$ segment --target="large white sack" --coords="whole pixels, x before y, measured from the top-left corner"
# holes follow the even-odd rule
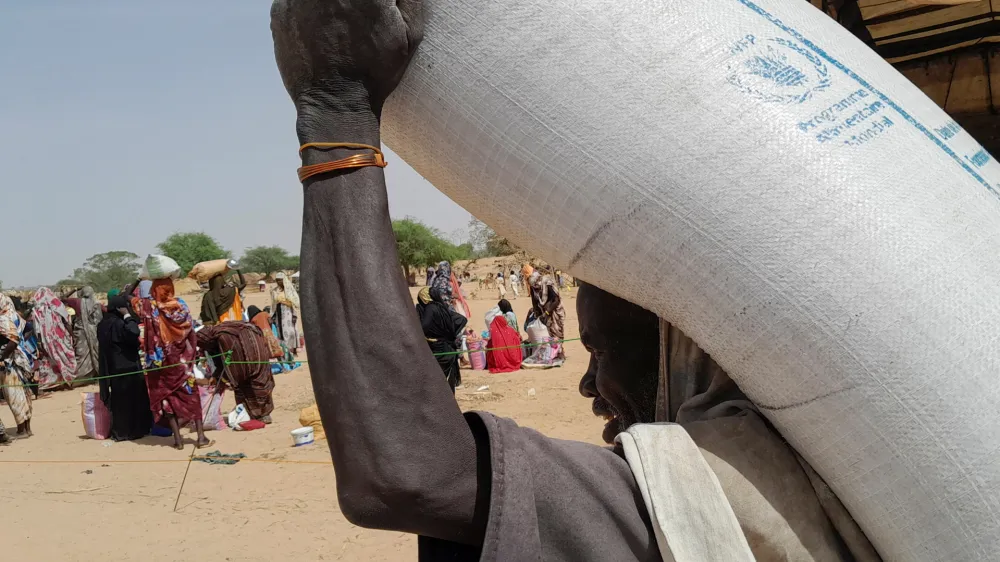
[[[516,244],[675,323],[709,351],[836,491],[887,560],[1000,560],[1000,258],[1000,206],[997,199],[998,166],[964,131],[895,70],[826,16],[802,0],[665,1],[613,0],[426,0],[429,19],[425,42],[384,114],[384,141],[429,181]]]

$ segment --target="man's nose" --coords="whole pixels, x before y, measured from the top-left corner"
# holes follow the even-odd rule
[[[587,372],[582,376],[579,387],[579,391],[582,396],[586,398],[595,398],[599,396],[596,385],[597,362],[593,356],[591,357]]]

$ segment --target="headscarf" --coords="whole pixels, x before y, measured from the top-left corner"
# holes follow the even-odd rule
[[[9,296],[0,292],[0,334],[10,340],[18,343],[13,355],[5,360],[19,367],[18,375],[23,384],[27,384],[26,376],[34,367],[34,360],[26,346],[27,342],[23,341],[22,335],[25,323],[17,313],[13,302]]]
[[[11,341],[20,342],[23,325],[15,309],[14,303],[8,295],[0,293],[0,335]]]
[[[118,314],[118,310],[121,308],[128,308],[128,302],[124,296],[119,293],[112,295],[109,292],[109,299],[107,307],[109,312],[114,312],[112,313]]]
[[[201,318],[204,322],[218,323],[222,317],[231,309],[235,301],[237,291],[235,287],[225,286],[225,281],[224,274],[219,274],[209,279],[209,290],[205,295],[202,303]]]
[[[116,288],[112,288],[107,292],[107,296],[109,300],[109,303],[110,303],[111,298],[120,294],[121,290]],[[110,304],[109,305],[109,309],[110,308]]]
[[[431,290],[429,286],[426,286],[420,290],[417,297],[416,309],[418,317],[422,315],[423,311],[426,307],[432,301],[430,291]]]
[[[432,301],[424,307],[420,314],[421,327],[426,338],[432,339],[453,345],[468,322],[465,317],[452,310],[446,302],[440,299],[440,291],[437,292],[438,298],[434,298],[435,293],[432,289]]]
[[[155,306],[158,311],[160,337],[163,344],[169,344],[183,340],[187,338],[192,328],[193,321],[187,306],[175,297],[173,281],[169,279],[158,279],[153,282],[150,290]]]
[[[433,300],[443,302],[450,301],[452,295],[451,274],[451,267],[449,261],[443,261],[439,263],[437,272],[431,282],[430,295]]]
[[[80,316],[79,320],[83,322],[85,326],[90,326],[90,328],[86,328],[87,332],[88,340],[90,339],[90,331],[93,330],[94,347],[96,350],[96,325],[100,322],[102,314],[101,308],[95,297],[95,290],[90,286],[85,286],[80,291]]]
[[[421,304],[426,305],[430,303],[432,299],[431,298],[430,287],[424,287],[419,291],[418,296],[418,302]]]
[[[291,283],[284,273],[279,272],[274,279],[282,281],[282,287],[277,287],[272,293],[272,298],[275,302],[275,304],[280,303],[298,310],[300,307],[300,300],[293,283]]]
[[[151,289],[153,282],[150,280],[141,280],[138,286],[139,298],[144,298],[146,299],[151,298]]]
[[[499,310],[503,313],[509,313],[514,312],[511,303],[506,299],[501,299],[498,303]]]
[[[271,334],[271,323],[269,315],[263,312],[259,307],[251,305],[247,310],[247,314],[249,321],[258,327],[266,334]]]

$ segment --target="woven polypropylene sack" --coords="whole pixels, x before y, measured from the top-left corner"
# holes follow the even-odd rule
[[[167,256],[151,254],[145,260],[140,276],[145,279],[156,279],[177,278],[180,273],[180,268],[176,261]]]
[[[804,1],[732,0],[711,3],[623,0],[425,0],[428,19],[424,42],[383,116],[385,142],[435,186],[514,243],[582,278],[660,314],[702,344],[834,489],[887,560],[954,561],[1000,559],[1000,290],[998,165],[969,135],[888,64],[833,21]]]

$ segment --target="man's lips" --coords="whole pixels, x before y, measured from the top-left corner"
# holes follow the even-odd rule
[[[613,420],[617,415],[617,414],[613,407],[604,399],[600,397],[593,399],[592,410],[595,416],[604,418],[607,421]]]
[[[604,399],[599,397],[594,399],[592,409],[595,416],[605,419],[607,422],[603,431],[602,436],[603,440],[611,445],[618,434],[628,427],[619,412],[608,402]]]

